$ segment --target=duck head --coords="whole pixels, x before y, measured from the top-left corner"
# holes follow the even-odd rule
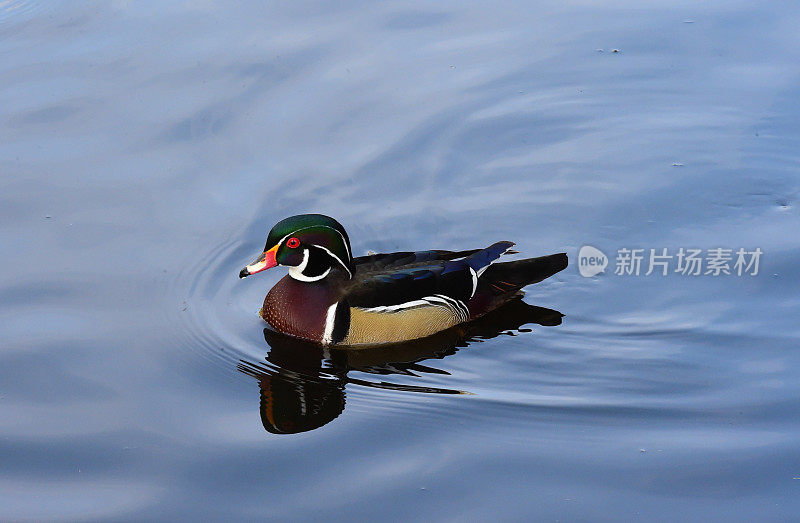
[[[352,278],[353,265],[348,235],[340,223],[330,217],[319,214],[305,214],[290,217],[278,222],[270,231],[263,253],[253,262],[240,271],[239,277],[242,278],[279,265],[289,267],[289,275],[298,281],[311,282],[321,280],[334,271],[342,273],[346,279]]]

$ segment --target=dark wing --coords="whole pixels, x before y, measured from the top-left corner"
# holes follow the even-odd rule
[[[424,297],[441,294],[444,288],[448,287],[455,275],[444,278],[443,274],[447,261],[439,261],[427,264],[418,264],[412,267],[382,271],[378,270],[367,273],[363,273],[357,270],[345,297],[350,306],[366,308],[397,305],[418,300]]]
[[[389,253],[381,253],[353,258],[353,262],[357,270],[371,272],[396,268],[402,268],[427,262],[451,260],[468,256],[480,251],[482,249],[474,249],[461,251],[433,250],[410,252],[412,251]]]
[[[411,253],[397,253],[363,258],[375,258],[367,262],[356,263],[356,272],[350,286],[345,290],[344,297],[351,307],[360,307],[365,308],[394,306],[434,296],[458,301],[463,305],[472,295],[476,289],[478,275],[495,260],[512,246],[512,242],[499,242],[485,249],[455,252],[447,251],[426,251]]]

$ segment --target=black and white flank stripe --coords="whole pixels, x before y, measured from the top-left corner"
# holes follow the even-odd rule
[[[427,296],[416,300],[394,305],[364,308],[363,310],[375,313],[396,313],[413,309],[435,306],[445,308],[451,311],[460,322],[468,321],[470,315],[468,307],[463,301],[441,294]]]

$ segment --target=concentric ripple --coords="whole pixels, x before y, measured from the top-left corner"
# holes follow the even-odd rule
[[[216,364],[222,362],[234,371],[239,359],[264,360],[265,346],[262,334],[263,323],[257,312],[266,290],[273,283],[268,277],[246,285],[238,277],[238,270],[252,255],[242,241],[236,238],[227,238],[205,252],[192,257],[192,262],[184,264],[171,285],[170,294],[180,300],[175,306],[176,324],[180,325],[180,345],[187,345],[188,350]]]

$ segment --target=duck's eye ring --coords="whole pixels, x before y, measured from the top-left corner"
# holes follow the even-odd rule
[[[286,242],[286,246],[293,249],[298,247],[300,244],[300,240],[295,237],[291,237],[293,238],[289,238]]]

